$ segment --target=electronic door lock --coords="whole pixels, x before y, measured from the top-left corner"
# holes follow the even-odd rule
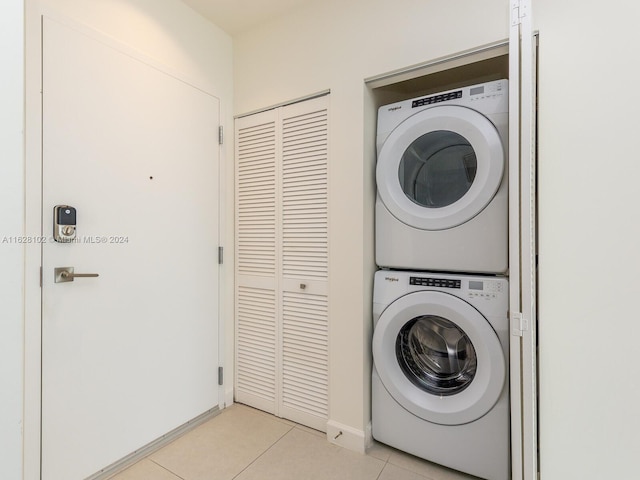
[[[69,243],[76,239],[76,208],[66,205],[58,205],[54,207],[54,229],[53,234],[55,242],[65,243]]]

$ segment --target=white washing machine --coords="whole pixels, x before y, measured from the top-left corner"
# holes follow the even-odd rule
[[[378,115],[377,138],[376,263],[381,267],[404,269],[492,273],[502,273],[507,270],[508,200],[507,154],[508,148],[508,80],[501,80],[467,87],[380,107]]]
[[[381,270],[375,274],[374,291],[374,321],[372,391],[372,433],[376,440],[430,461],[486,479],[503,480],[510,478],[510,443],[508,365],[508,284],[506,278]]]

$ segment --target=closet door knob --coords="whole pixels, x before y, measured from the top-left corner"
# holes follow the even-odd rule
[[[302,283],[300,283],[300,289],[305,290],[306,288],[306,284]]]

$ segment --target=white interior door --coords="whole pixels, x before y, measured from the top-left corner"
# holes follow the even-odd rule
[[[43,235],[52,236],[54,205],[69,205],[77,208],[77,242],[59,243],[50,240],[43,244],[42,277],[42,478],[46,480],[79,480],[91,475],[208,410],[218,406],[217,370],[218,366],[218,147],[219,100],[101,40],[46,18],[43,24]],[[96,273],[100,276],[55,284],[55,267],[75,267],[75,273]]]

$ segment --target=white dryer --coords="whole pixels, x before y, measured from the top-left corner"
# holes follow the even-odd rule
[[[376,273],[374,285],[374,321],[372,391],[372,436],[381,442],[438,464],[487,479],[504,480],[510,478],[510,443],[508,365],[508,284],[505,278],[381,270]]]
[[[377,138],[376,263],[381,267],[405,269],[493,273],[502,273],[507,270],[508,206],[507,152],[508,146],[508,80],[499,80],[483,84],[466,87],[380,107],[378,115]]]

